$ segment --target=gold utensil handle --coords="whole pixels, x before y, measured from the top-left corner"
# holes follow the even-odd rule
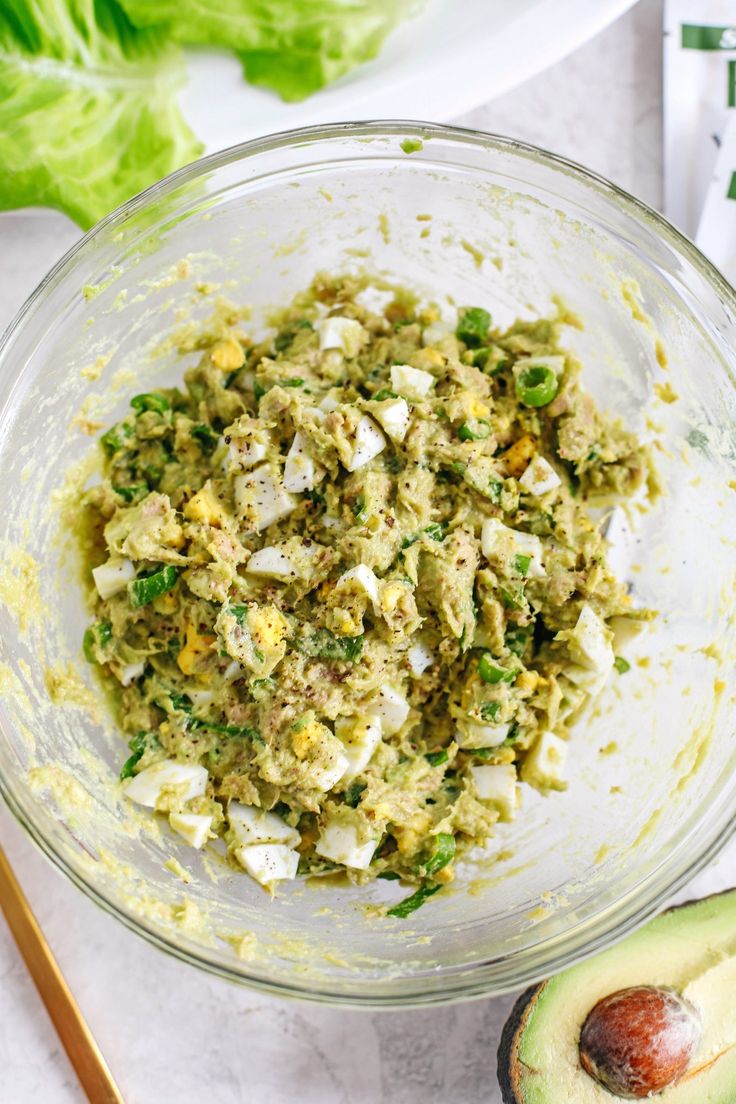
[[[91,1104],[125,1104],[104,1058],[73,996],[1,847],[0,848],[0,904],[17,945],[76,1073]]]

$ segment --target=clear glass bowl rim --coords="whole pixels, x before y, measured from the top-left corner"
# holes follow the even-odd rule
[[[173,957],[228,980],[273,995],[294,997],[319,1003],[364,1008],[407,1008],[442,1004],[503,994],[554,974],[618,940],[652,916],[658,908],[718,855],[736,832],[736,807],[726,810],[722,821],[696,854],[674,868],[663,862],[642,885],[585,925],[584,939],[573,928],[556,940],[551,954],[541,942],[511,956],[477,964],[454,981],[438,969],[424,994],[401,992],[402,979],[397,979],[392,994],[361,996],[357,985],[350,994],[327,985],[305,987],[267,980],[226,966],[209,956],[205,947],[197,952],[162,935],[141,917],[127,911],[73,869],[16,802],[9,780],[0,773],[0,792],[13,815],[41,852],[93,902],[128,928]],[[322,124],[288,130],[253,139],[203,157],[166,176],[113,211],[81,237],[48,272],[15,315],[0,338],[0,369],[22,328],[32,323],[34,312],[61,282],[74,279],[75,268],[95,246],[96,239],[123,226],[127,221],[177,189],[211,173],[268,152],[332,139],[415,138],[426,142],[431,139],[513,154],[562,172],[607,199],[616,201],[637,222],[647,224],[699,272],[731,315],[736,318],[736,291],[697,247],[657,211],[602,176],[569,159],[536,146],[501,135],[448,125],[396,119]],[[2,381],[11,391],[18,377]],[[503,969],[504,962],[513,963],[513,970]]]

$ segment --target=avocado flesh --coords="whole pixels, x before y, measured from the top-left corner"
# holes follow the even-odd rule
[[[661,1104],[734,1104],[736,1094],[736,890],[669,910],[617,945],[546,982],[530,1000],[524,1024],[512,1050],[511,1100],[519,1104],[610,1104],[615,1098],[582,1070],[577,1054],[580,1029],[590,1009],[602,998],[619,989],[642,984],[674,988],[688,998],[701,1013],[703,1029],[701,1041],[684,1078],[652,1098]]]

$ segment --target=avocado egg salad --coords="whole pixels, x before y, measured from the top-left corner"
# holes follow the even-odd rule
[[[647,452],[623,427],[603,419],[579,382],[580,365],[559,347],[560,328],[571,316],[516,323],[501,333],[483,306],[459,309],[454,332],[406,293],[396,292],[381,313],[361,304],[367,280],[321,276],[280,315],[266,340],[249,339],[236,318],[207,344],[180,386],[134,396],[129,414],[103,434],[104,479],[82,496],[84,529],[95,591],[95,617],[84,637],[84,652],[111,685],[130,753],[121,770],[126,797],[167,817],[173,830],[196,849],[220,835],[233,862],[268,889],[297,875],[400,879],[416,891],[389,912],[403,917],[452,880],[455,861],[515,815],[523,789],[562,790],[570,725],[590,697],[628,665],[613,655],[611,617],[644,617],[606,565],[606,542],[587,512],[590,499],[631,496],[648,476]]]

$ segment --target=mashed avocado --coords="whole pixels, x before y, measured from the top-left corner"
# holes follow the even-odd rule
[[[500,333],[483,307],[460,310],[454,334],[402,294],[378,314],[361,305],[364,281],[321,277],[279,317],[274,334],[257,344],[239,330],[210,344],[178,388],[136,395],[129,415],[102,434],[106,477],[83,497],[96,592],[96,618],[85,635],[85,653],[113,683],[132,754],[121,770],[129,798],[169,815],[172,827],[195,847],[223,834],[233,858],[264,886],[301,874],[347,873],[353,881],[396,876],[420,887],[401,916],[453,877],[453,863],[515,813],[521,783],[541,789],[563,789],[569,724],[615,670],[608,618],[634,615],[625,589],[606,567],[606,542],[586,511],[592,496],[632,495],[647,473],[646,455],[629,432],[602,419],[579,383],[579,365],[558,346],[560,319],[520,322]]]

